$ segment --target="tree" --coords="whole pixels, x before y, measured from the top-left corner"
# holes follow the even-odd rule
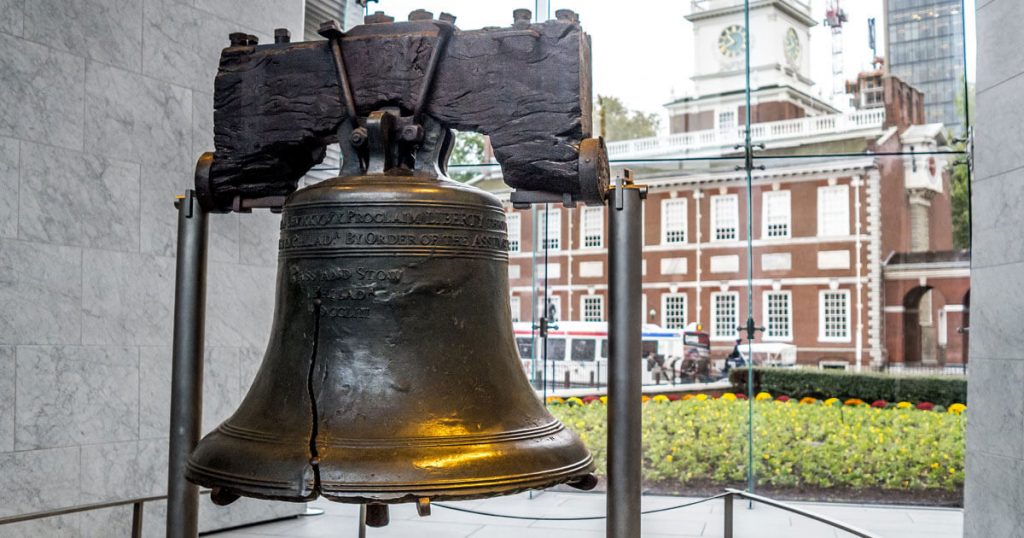
[[[598,95],[598,107],[595,116],[595,133],[603,135],[606,141],[614,141],[651,137],[656,136],[660,121],[657,114],[628,110],[618,97]]]
[[[971,240],[970,188],[971,172],[965,158],[960,158],[953,164],[950,185],[950,191],[952,211],[953,241],[954,248],[961,249],[970,248]],[[973,124],[973,117],[975,90],[974,85],[964,85],[961,78],[961,87],[967,91],[961,90],[956,97],[956,107],[962,124],[967,125]],[[967,143],[961,139],[953,144],[953,151],[967,152]]]
[[[463,132],[455,131],[455,143],[449,161],[449,165],[471,165],[484,163],[485,149],[485,141],[483,135],[473,132]],[[479,175],[479,172],[450,167],[448,176],[457,181],[464,182]]]

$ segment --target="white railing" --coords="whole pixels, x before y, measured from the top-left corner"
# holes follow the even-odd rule
[[[844,114],[816,116],[772,122],[752,124],[751,137],[754,143],[767,143],[824,135],[839,134],[866,129],[877,129],[882,127],[885,117],[885,109],[871,109]],[[744,127],[728,128],[674,134],[666,136],[611,142],[607,144],[608,155],[614,159],[650,157],[660,154],[687,154],[721,148],[730,149],[744,141]]]
[[[738,6],[744,4],[744,0],[691,0],[691,4],[692,12],[699,12],[716,9]],[[805,10],[810,10],[809,3],[804,0],[788,0],[792,3]]]

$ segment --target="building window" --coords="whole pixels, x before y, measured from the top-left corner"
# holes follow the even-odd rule
[[[738,292],[717,292],[711,294],[712,318],[712,323],[711,338],[718,340],[726,340],[735,339],[737,334],[738,296]]]
[[[792,322],[791,293],[787,291],[769,291],[764,294],[764,315],[766,330],[763,337],[767,340],[779,340],[788,341],[792,339]]]
[[[849,290],[840,290],[838,291],[820,291],[819,308],[819,340],[823,341],[846,342],[850,340],[850,317]]]
[[[514,295],[510,297],[510,302],[511,318],[512,322],[519,322],[520,320],[521,306],[520,297]]]
[[[603,296],[597,295],[584,295],[581,301],[583,317],[582,315],[582,321],[595,322],[604,321],[603,302]]]
[[[725,111],[719,111],[717,115],[718,127],[719,130],[730,130],[736,128],[736,110],[727,110]]]
[[[583,248],[599,248],[603,246],[602,232],[603,228],[603,212],[601,207],[583,207],[581,218],[582,222],[581,229],[581,244]]]
[[[791,204],[790,191],[785,190],[767,192],[763,193],[763,226],[762,237],[769,238],[790,238],[791,212]]]
[[[736,240],[738,237],[738,197],[734,194],[729,195],[711,196],[712,241],[723,241]]]
[[[662,233],[661,242],[664,244],[681,243],[686,243],[687,221],[687,200],[684,198],[662,200]]]
[[[519,252],[521,247],[521,215],[518,213],[511,213],[506,215],[507,219],[507,229],[510,252]]]
[[[849,225],[849,187],[845,185],[818,187],[818,236],[846,236],[850,234]]]
[[[665,329],[684,329],[686,324],[686,313],[687,299],[685,294],[663,294],[662,299],[663,325]]]
[[[541,249],[560,250],[561,228],[560,210],[554,209],[547,209],[540,212],[540,221],[539,234],[543,237],[541,244]]]

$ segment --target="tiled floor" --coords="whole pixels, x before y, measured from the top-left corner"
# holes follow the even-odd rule
[[[435,505],[429,518],[419,518],[412,504],[391,507],[391,524],[383,528],[368,528],[367,538],[604,538],[604,520],[568,521],[549,521],[496,518],[453,511]],[[794,503],[801,508],[834,518],[884,537],[901,538],[958,538],[962,536],[963,515],[961,510],[813,503]],[[533,517],[579,517],[604,515],[606,498],[601,494],[546,492],[531,498],[526,494],[476,501],[449,503],[455,506],[494,513]],[[357,536],[358,507],[320,500],[310,505],[327,510],[324,515],[287,520],[214,534],[213,538],[258,538],[279,537],[302,538],[344,538]],[[849,535],[808,519],[769,507],[756,505],[751,509],[737,499],[735,514],[735,537],[740,538],[841,538]],[[723,533],[723,501],[716,500],[690,507],[647,515],[643,519],[643,537],[648,538],[693,537],[721,537]],[[644,510],[657,509],[684,503],[693,499],[674,497],[644,496]]]

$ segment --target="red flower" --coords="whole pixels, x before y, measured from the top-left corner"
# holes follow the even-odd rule
[[[747,399],[747,395],[744,393],[737,393],[736,395],[737,399],[743,400]]]
[[[927,411],[932,411],[935,407],[933,403],[927,402],[921,402],[916,405],[916,408],[920,410]]]
[[[785,395],[780,395],[782,396],[778,396],[775,400],[778,402],[786,402],[790,400],[790,398],[789,397]]]
[[[590,396],[586,396],[582,398],[582,401],[587,404],[594,402],[599,400],[599,397],[591,395]]]
[[[878,408],[885,408],[888,406],[888,402],[884,400],[877,400],[873,402],[872,401],[871,407]]]
[[[671,394],[667,396],[670,401],[677,401],[681,400],[681,396],[678,394]]]

